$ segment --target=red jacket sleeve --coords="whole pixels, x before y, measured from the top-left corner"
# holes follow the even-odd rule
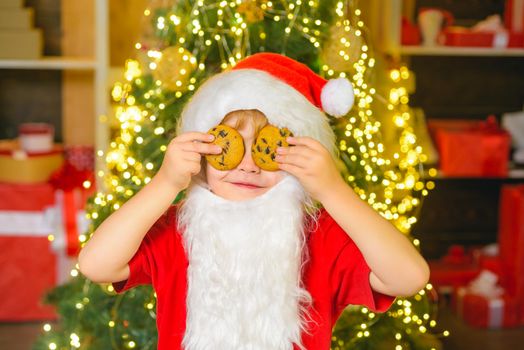
[[[113,287],[117,293],[122,293],[138,285],[149,284],[154,284],[163,260],[171,256],[173,244],[172,240],[175,233],[175,228],[176,222],[175,218],[176,214],[176,206],[171,206],[153,225],[145,235],[137,251],[128,263],[130,272],[127,280],[112,283]]]
[[[333,252],[332,260],[330,270],[330,282],[334,306],[337,311],[340,311],[350,304],[364,306],[375,312],[383,312],[387,311],[394,301],[395,297],[372,290],[369,278],[371,270],[360,250],[350,237],[346,233],[327,212],[323,212],[325,216],[324,227],[327,243],[333,246],[327,251]]]

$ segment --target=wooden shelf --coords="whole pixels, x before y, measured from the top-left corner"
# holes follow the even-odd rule
[[[25,70],[52,70],[61,71],[61,84],[62,138],[65,145],[93,145],[96,153],[101,150],[104,154],[109,147],[109,126],[105,121],[110,111],[110,104],[108,80],[109,68],[109,0],[76,0],[74,1],[61,1],[57,6],[60,12],[59,18],[61,26],[60,40],[61,56],[47,56],[37,59],[0,59],[0,69]],[[106,171],[105,157],[95,157],[95,172]],[[97,176],[97,189],[103,191],[105,187],[103,180]]]
[[[95,70],[97,66],[97,62],[94,58],[80,57],[68,57],[50,56],[48,57],[44,57],[40,59],[29,59],[25,60],[19,59],[0,59],[0,68],[5,69],[39,69],[62,70]]]
[[[440,173],[433,177],[429,176],[426,171],[422,177],[423,181],[483,181],[509,182],[524,182],[524,169],[519,168],[515,169],[509,169],[507,177],[492,177],[470,176],[447,176]]]
[[[366,11],[370,13],[370,27],[377,28],[371,34],[372,40],[378,50],[394,57],[405,56],[450,56],[493,57],[524,57],[524,48],[502,48],[480,47],[469,47],[441,46],[428,47],[413,45],[401,45],[401,38],[402,37],[401,28],[402,16],[405,15],[405,6],[414,11],[413,1],[409,2],[411,5],[407,4],[406,0],[391,0],[387,1],[373,0],[365,1],[366,5]]]
[[[524,57],[524,48],[500,48],[478,47],[462,47],[440,46],[429,47],[419,46],[401,46],[399,50],[401,55],[426,56],[497,56],[520,57]]]

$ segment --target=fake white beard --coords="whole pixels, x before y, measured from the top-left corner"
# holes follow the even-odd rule
[[[311,301],[311,296],[301,285],[301,270],[307,255],[304,234],[304,204],[309,203],[310,199],[296,178],[288,175],[270,190],[262,195],[246,201],[230,201],[216,195],[209,190],[196,184],[190,188],[178,216],[179,232],[183,232],[183,239],[189,262],[188,272],[187,309],[186,330],[183,341],[184,350],[285,350],[292,349],[295,342],[302,350],[301,331],[307,331],[308,316],[306,310]]]

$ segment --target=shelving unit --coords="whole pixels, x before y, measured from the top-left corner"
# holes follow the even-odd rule
[[[413,6],[414,1],[396,0],[383,1],[375,0],[370,0],[368,6],[373,14],[372,19],[373,23],[370,26],[374,24],[373,28],[379,28],[372,33],[374,41],[378,45],[378,49],[384,53],[394,57],[405,56],[496,56],[524,57],[524,48],[505,48],[467,47],[437,46],[430,47],[420,46],[403,46],[401,43],[401,21],[404,5]]]
[[[422,179],[425,181],[431,180],[446,181],[446,180],[453,181],[464,181],[472,179],[483,179],[488,181],[509,182],[524,182],[524,169],[519,168],[515,169],[509,169],[507,177],[466,177],[468,176],[460,177],[455,177],[439,174],[436,176],[430,176],[426,170],[422,176]]]
[[[424,173],[423,179],[435,181],[436,187],[425,201],[418,223],[413,233],[424,242],[423,249],[429,258],[435,258],[441,255],[450,244],[461,244],[470,245],[485,244],[495,241],[497,236],[499,195],[501,186],[508,184],[524,183],[524,169],[511,167],[507,177],[496,178],[478,177],[451,177],[440,174],[434,178]],[[488,57],[501,60],[524,56],[524,48],[502,48],[434,46],[435,47],[413,46],[401,45],[401,26],[403,13],[409,17],[415,12],[416,0],[392,0],[388,1],[368,0],[365,5],[369,14],[368,27],[373,28],[370,32],[376,51],[395,61],[412,62],[416,57],[418,62],[427,57],[447,57],[448,61],[452,59],[463,60],[465,57],[472,60]]]
[[[58,70],[63,71],[62,80],[62,107],[63,139],[65,145],[92,145],[97,150],[106,150],[109,142],[109,130],[106,121],[109,108],[108,80],[109,66],[109,45],[108,0],[76,0],[76,1],[61,1],[61,13],[63,34],[61,43],[62,51],[62,56],[56,57],[44,57],[34,60],[0,59],[0,69],[37,70]],[[105,168],[102,157],[95,157],[96,161],[95,167],[97,171]]]
[[[401,55],[422,56],[497,56],[520,57],[524,57],[524,48],[506,48],[502,49],[478,47],[461,47],[439,46],[432,47],[416,46],[400,46],[396,52]]]
[[[51,56],[36,60],[10,60],[6,59],[0,60],[0,69],[33,69],[66,70],[92,70],[96,69],[96,60],[86,57],[86,58]]]

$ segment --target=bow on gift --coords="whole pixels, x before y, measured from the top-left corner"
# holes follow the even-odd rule
[[[496,117],[493,115],[489,115],[485,121],[480,121],[477,125],[473,127],[473,130],[477,130],[482,132],[491,133],[506,133],[506,131],[500,127]]]
[[[52,174],[48,181],[55,189],[55,206],[48,208],[47,214],[55,231],[55,238],[52,243],[53,249],[58,252],[62,252],[65,250],[68,256],[73,257],[77,255],[80,249],[78,234],[87,231],[88,225],[84,209],[87,198],[94,192],[94,172],[89,164],[74,164],[70,161],[71,157],[66,157],[64,165]],[[84,184],[88,180],[90,184],[88,188],[84,188]]]
[[[65,161],[62,167],[60,168],[52,174],[48,181],[55,189],[60,189],[65,191],[72,190],[76,188],[83,188],[84,181],[89,181],[92,185],[94,182],[94,172],[88,169],[82,170],[78,169],[69,162]]]
[[[489,299],[497,298],[504,294],[504,289],[497,285],[498,276],[492,272],[488,270],[482,270],[480,274],[468,285],[467,289],[470,293],[483,296]]]

